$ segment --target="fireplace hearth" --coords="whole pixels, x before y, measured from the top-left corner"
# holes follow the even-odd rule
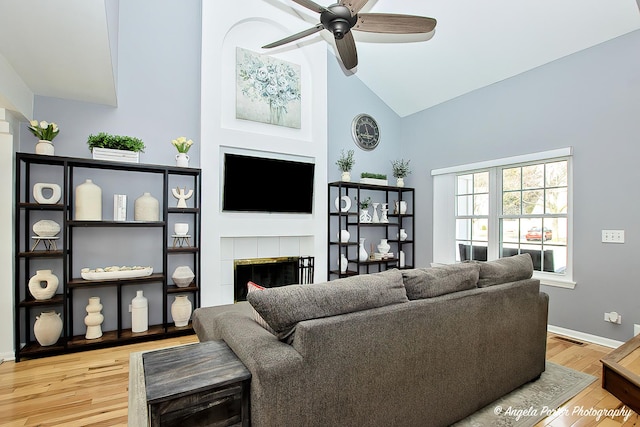
[[[294,284],[302,284],[313,283],[313,273],[314,257],[273,257],[269,258],[261,258],[239,259],[234,260],[234,297],[235,301],[245,301],[247,294],[247,282],[252,281],[257,284],[266,288],[284,286]]]

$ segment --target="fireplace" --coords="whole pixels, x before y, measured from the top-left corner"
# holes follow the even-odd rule
[[[305,284],[313,282],[313,273],[314,257],[274,257],[270,258],[261,258],[239,259],[234,260],[234,301],[242,301],[246,300],[247,288],[247,282],[252,281],[257,284],[264,287],[276,287],[294,284]]]

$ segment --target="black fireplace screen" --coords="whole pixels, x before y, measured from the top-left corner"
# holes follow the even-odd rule
[[[244,259],[234,261],[234,295],[235,301],[242,301],[246,300],[247,288],[247,282],[251,281],[263,287],[276,287],[294,284],[304,284],[313,283],[314,261],[314,257],[279,257],[275,258],[266,258]]]

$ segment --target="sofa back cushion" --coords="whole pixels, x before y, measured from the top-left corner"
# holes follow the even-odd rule
[[[394,269],[379,273],[360,275],[317,284],[293,285],[271,288],[266,288],[258,292],[252,292],[247,295],[247,299],[252,306],[276,333],[279,339],[287,341],[291,340],[298,322],[311,319],[331,316],[369,309],[408,301],[400,270]]]
[[[533,274],[533,263],[530,253],[521,254],[486,262],[476,262],[480,267],[480,274],[478,283],[478,287],[486,287],[531,278]]]
[[[461,264],[446,265],[428,268],[421,268],[402,270],[402,275],[408,298],[411,300],[430,298],[446,294],[476,288],[479,277],[480,266],[476,264],[467,263]]]

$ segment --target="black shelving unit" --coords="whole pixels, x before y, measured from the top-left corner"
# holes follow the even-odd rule
[[[415,231],[414,211],[415,205],[415,192],[413,188],[356,183],[352,182],[337,181],[328,184],[328,243],[327,258],[328,280],[361,274],[377,272],[392,268],[413,268],[415,257],[414,241]],[[360,222],[360,214],[357,202],[368,197],[380,204],[386,203],[389,207],[388,222]],[[359,260],[359,243],[361,237],[366,239],[365,249],[371,258],[371,243],[375,241],[374,252],[379,241],[383,238],[387,240],[391,247],[390,251],[394,254],[394,258],[378,260],[370,258],[364,261]],[[348,261],[347,271],[341,273],[338,260],[343,253]],[[407,203],[406,213],[401,213],[395,209],[396,201],[403,201]],[[349,242],[341,242],[338,235],[341,230],[347,230],[350,234]],[[350,201],[350,208],[343,212],[344,207],[340,199],[346,196]],[[404,266],[400,267],[399,252],[404,251],[405,257]],[[406,231],[407,237],[404,241],[398,237],[401,229]]]
[[[191,324],[178,328],[170,321],[170,297],[180,293],[190,293],[194,309],[200,306],[200,242],[201,170],[196,168],[183,168],[171,166],[116,162],[24,153],[17,153],[15,167],[15,309],[14,328],[16,361],[26,358],[33,358],[194,333]],[[151,182],[162,187],[160,221],[79,221],[73,219],[74,189],[80,183],[75,174],[79,170],[103,170],[109,175],[133,172],[148,175]],[[74,241],[84,237],[77,235],[80,229],[85,236],[98,229],[140,230],[152,236],[162,235],[163,247],[150,247],[148,251],[157,251],[162,258],[162,269],[149,276],[114,280],[90,281],[78,277],[81,266],[75,265]],[[115,316],[117,327],[112,330],[103,330],[103,336],[97,339],[85,339],[85,328],[74,328],[74,307],[85,307],[88,300],[73,297],[75,292],[89,288],[115,295],[117,307],[102,314]],[[130,301],[124,301],[123,290],[131,286],[158,287],[162,287],[162,322],[150,326],[146,332],[134,333],[123,325],[124,311]],[[52,309],[59,313],[64,325],[61,336],[56,345],[40,346],[33,333],[33,320],[40,312]],[[49,300],[34,300],[28,289],[28,283],[36,262],[56,270],[59,284],[56,294]],[[32,226],[36,219],[42,217],[62,223],[55,251],[42,246],[32,248]],[[32,195],[34,181],[43,179],[61,186],[62,199],[56,204],[38,204]],[[172,257],[178,256],[194,270],[195,279],[188,287],[177,287],[172,281],[170,267]],[[187,208],[169,207],[175,180],[185,184],[194,191]],[[190,226],[190,246],[173,247],[171,222],[188,222]],[[160,309],[149,302],[149,311]],[[109,202],[108,195],[103,194],[103,204]],[[94,268],[101,265],[100,259],[96,259]],[[136,194],[127,194],[134,199]],[[122,194],[128,193],[124,188]]]

